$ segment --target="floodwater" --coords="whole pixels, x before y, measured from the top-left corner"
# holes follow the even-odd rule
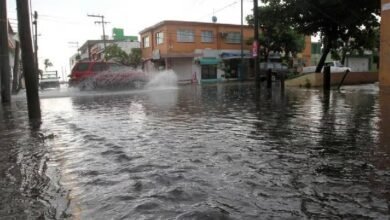
[[[40,93],[43,122],[39,130],[31,127],[28,122],[26,100],[22,97],[15,97],[10,107],[0,106],[0,219],[218,219],[390,219],[390,93],[378,89],[376,85],[344,87],[341,91],[333,91],[328,95],[317,89],[287,89],[283,96],[276,87],[270,92],[264,89],[258,90],[253,83],[227,83],[199,86],[195,85],[124,91],[77,92],[64,88],[58,91],[44,91]]]

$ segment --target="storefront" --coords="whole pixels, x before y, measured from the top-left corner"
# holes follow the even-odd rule
[[[251,55],[248,51],[244,51],[243,56],[241,56],[241,52],[238,52],[235,51],[231,52],[222,52],[220,56],[222,60],[222,65],[225,72],[225,75],[226,79],[236,79],[243,80],[251,78],[253,78],[253,59]]]

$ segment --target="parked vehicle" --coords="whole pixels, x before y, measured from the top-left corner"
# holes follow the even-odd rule
[[[80,62],[75,65],[70,76],[69,85],[70,87],[75,86],[79,87],[80,90],[100,88],[101,87],[129,87],[140,88],[145,85],[148,79],[145,73],[135,70],[131,69],[126,66],[111,62],[89,62]]]
[[[350,72],[353,70],[349,67],[346,67],[343,65],[338,61],[329,61],[331,62],[326,62],[324,66],[330,66],[331,68],[331,73],[345,72],[349,71]],[[302,69],[302,73],[314,73],[316,69],[317,66],[309,66],[307,67],[303,67]],[[321,72],[325,71],[323,67]]]
[[[280,78],[281,74],[287,75],[289,72],[288,66],[287,65],[280,62],[271,62],[265,63],[267,62],[261,62],[260,65],[260,74],[263,79],[266,79],[266,75],[269,70],[271,71],[273,77],[274,76],[276,78]]]
[[[42,73],[41,77],[39,79],[39,86],[41,90],[43,90],[47,88],[60,88],[60,83],[57,71],[49,71],[51,72],[46,72]]]

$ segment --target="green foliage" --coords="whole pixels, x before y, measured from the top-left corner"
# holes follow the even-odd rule
[[[263,3],[267,3],[268,6],[275,9],[278,14],[274,14],[274,17],[280,16],[283,21],[291,26],[300,33],[307,35],[312,35],[317,33],[321,33],[324,45],[323,55],[322,56],[316,72],[320,72],[325,61],[327,54],[333,49],[338,48],[340,41],[346,44],[352,39],[358,39],[359,35],[364,36],[366,32],[370,36],[373,31],[379,26],[378,16],[380,13],[380,1],[376,0],[366,1],[368,0],[291,0],[287,1],[283,0],[262,0]],[[367,39],[362,42],[369,43]]]
[[[332,57],[333,59],[340,60],[344,64],[345,57],[347,54],[354,55],[363,55],[365,50],[368,50],[376,52],[379,50],[380,44],[380,32],[379,27],[367,29],[363,30],[358,34],[345,41],[338,39],[335,46],[331,51]]]
[[[261,29],[259,35],[260,51],[260,55],[266,58],[268,57],[270,51],[279,52],[285,52],[287,57],[290,53],[294,56],[303,50],[305,45],[304,35],[299,33],[293,29],[293,27],[285,20],[283,16],[278,16],[282,13],[283,9],[281,5],[273,4],[269,4],[258,8],[259,12],[259,25]],[[254,17],[251,15],[247,16],[247,20],[249,24],[254,24]]]
[[[142,60],[142,56],[141,49],[139,48],[134,48],[132,49],[130,54],[128,54],[124,51],[116,44],[113,44],[109,46],[108,45],[105,51],[105,59],[117,62],[123,65],[130,66],[134,67],[132,68],[137,68],[140,64]]]
[[[129,55],[130,65],[136,68],[137,67],[141,64],[142,60],[142,50],[139,48],[132,48],[131,53]]]

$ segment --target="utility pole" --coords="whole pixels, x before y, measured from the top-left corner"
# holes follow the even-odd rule
[[[72,41],[67,43],[69,44],[73,47],[76,47],[77,49],[77,53],[79,53],[79,42],[77,41]]]
[[[8,44],[9,46],[8,37],[8,26],[7,9],[6,0],[0,0],[0,65],[1,97],[2,103],[11,103],[10,70],[9,49]]]
[[[73,66],[77,61],[81,60],[80,59],[79,46],[79,42],[77,41],[72,41],[67,43],[70,45],[72,46],[70,47],[76,47],[77,49],[77,54],[74,60],[72,60],[74,59],[70,60],[69,66],[71,70]]]
[[[19,31],[22,54],[23,68],[25,78],[26,88],[26,92],[28,107],[28,115],[31,120],[37,120],[37,122],[41,122],[41,113],[39,96],[38,91],[38,79],[36,75],[34,61],[33,49],[31,35],[30,18],[30,14],[29,10],[28,1],[24,0],[16,0],[17,6],[17,11],[19,27]]]
[[[39,70],[38,53],[38,40],[37,23],[38,15],[37,11],[34,11],[34,20],[32,24],[34,25],[34,57],[35,67],[36,75],[38,78],[39,74]]]
[[[254,68],[256,80],[256,83],[259,87],[260,83],[260,79],[259,62],[259,34],[258,30],[259,30],[258,11],[258,0],[254,0],[254,10],[253,8],[254,14],[254,45],[256,45],[256,48],[253,49],[256,51],[256,54],[254,62]]]
[[[72,41],[67,43],[72,47],[75,47],[77,50],[77,55],[80,55],[79,48],[79,42],[77,41]]]
[[[101,21],[95,21],[95,24],[102,24],[103,36],[104,52],[106,49],[106,41],[105,28],[105,24],[107,24],[110,22],[105,22],[104,20],[104,16],[102,15],[89,15],[89,14],[86,16],[90,17],[94,17],[101,18]]]

